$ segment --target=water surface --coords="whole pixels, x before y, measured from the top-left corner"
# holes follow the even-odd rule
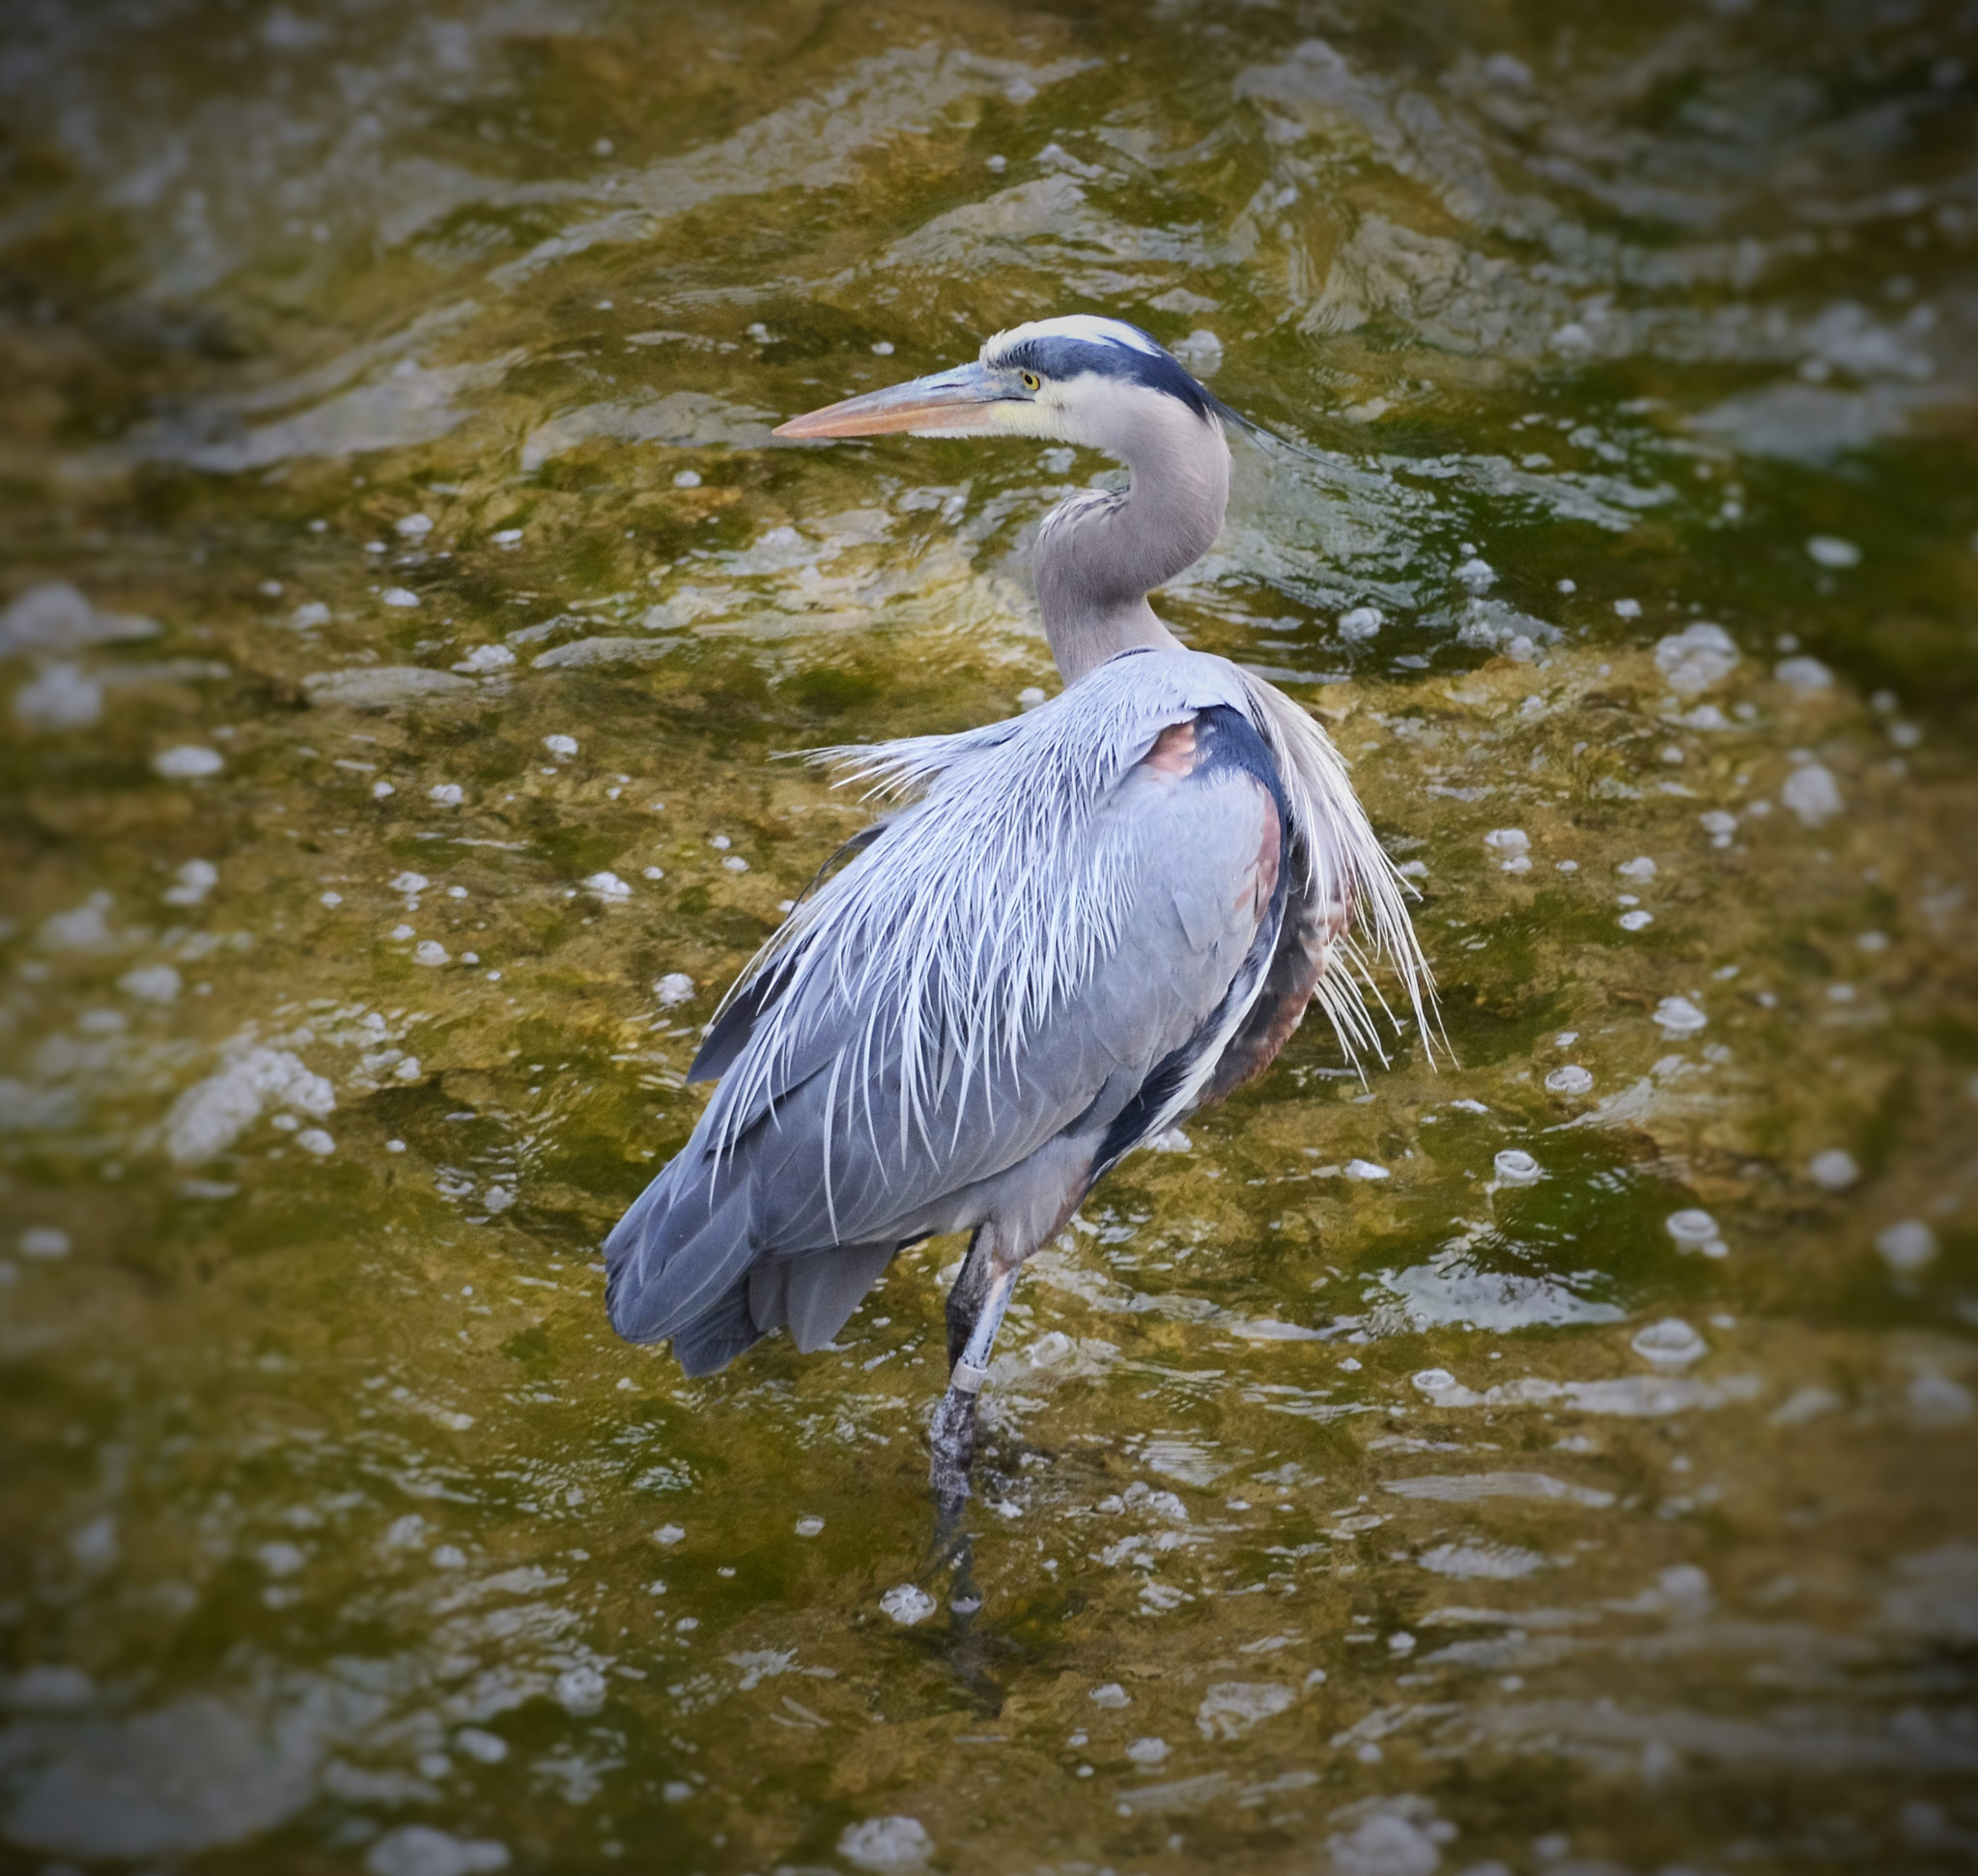
[[[54,1872],[794,1870],[1725,1873],[1968,1868],[1978,1851],[1978,984],[1971,968],[1978,679],[1978,182],[1969,11],[1918,4],[907,6],[43,2],[13,8],[0,50],[0,663],[5,925],[0,927],[1,1833],[8,1868]],[[1109,466],[1019,442],[772,445],[782,414],[967,356],[1002,324],[1077,309],[1135,319],[1294,448],[1244,447],[1225,538],[1161,603],[1188,640],[1265,670],[1324,719],[1416,886],[1451,1053],[1404,1028],[1363,1080],[1314,1025],[1262,1083],[1115,1173],[1026,1276],[991,1380],[969,1610],[929,1556],[924,1445],[953,1240],[907,1253],[827,1355],[774,1341],[702,1383],[608,1331],[597,1245],[699,1109],[682,1075],[720,992],[864,808],[779,751],[982,723],[1057,685],[1025,585],[1025,541],[1049,504]]]

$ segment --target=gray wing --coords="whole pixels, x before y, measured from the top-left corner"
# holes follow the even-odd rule
[[[905,1028],[877,988],[850,998],[832,988],[839,980],[777,959],[735,1001],[707,1047],[739,1082],[774,1009],[785,1032],[776,1069],[745,1114],[707,1112],[689,1142],[607,1239],[608,1299],[614,1327],[635,1342],[670,1337],[690,1373],[717,1368],[770,1327],[788,1325],[804,1350],[830,1340],[901,1243],[979,1222],[998,1178],[1068,1134],[1088,1142],[1092,1177],[1176,1105],[1192,1096],[1248,1007],[1229,1009],[1233,985],[1261,978],[1283,911],[1283,810],[1267,770],[1216,756],[1224,741],[1263,747],[1236,713],[1220,709],[1168,729],[1106,795],[1068,867],[1123,867],[1126,910],[1112,943],[1020,1042],[981,1058],[982,1037],[960,1029],[918,1036],[920,1100],[908,1097]],[[853,865],[886,867],[890,840],[884,835]],[[980,853],[958,852],[953,866],[991,865]]]
[[[1218,1059],[1197,1105],[1210,1105],[1258,1076],[1269,1066],[1300,1025],[1314,995],[1331,965],[1334,948],[1351,918],[1348,904],[1326,896],[1302,854],[1294,854],[1286,910],[1262,986],[1238,1029]]]

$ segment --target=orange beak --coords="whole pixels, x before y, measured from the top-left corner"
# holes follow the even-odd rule
[[[1009,399],[1000,380],[976,361],[834,404],[786,421],[772,434],[794,440],[818,440],[900,434],[946,437],[975,436],[995,433],[994,407]]]

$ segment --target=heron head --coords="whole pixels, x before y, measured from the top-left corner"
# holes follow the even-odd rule
[[[826,407],[783,423],[774,434],[790,439],[830,439],[899,434],[938,437],[1022,436],[1120,452],[1150,420],[1191,419],[1213,429],[1224,409],[1171,354],[1139,327],[1097,316],[1076,315],[1027,323],[989,338],[975,362]]]

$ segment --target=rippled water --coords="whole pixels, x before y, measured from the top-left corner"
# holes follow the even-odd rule
[[[741,7],[20,0],[0,35],[0,585],[5,728],[0,1821],[7,1868],[48,1871],[742,1870],[1593,1872],[1953,1869],[1976,1855],[1978,1001],[1971,925],[1978,686],[1978,178],[1969,10],[1918,4],[1569,6]],[[1363,1085],[1309,1027],[1264,1083],[1118,1171],[1025,1278],[989,1390],[971,1613],[930,1560],[924,1468],[949,1241],[906,1254],[829,1355],[772,1342],[706,1383],[608,1332],[596,1245],[697,1111],[681,1076],[719,991],[863,809],[777,751],[986,721],[1056,682],[1023,585],[1027,532],[1101,460],[1013,443],[769,444],[781,414],[967,355],[1002,323],[1081,308],[1141,320],[1295,449],[1245,450],[1224,541],[1163,603],[1190,641],[1265,669],[1324,717],[1416,883],[1455,1061],[1432,1066],[1411,1034]]]

